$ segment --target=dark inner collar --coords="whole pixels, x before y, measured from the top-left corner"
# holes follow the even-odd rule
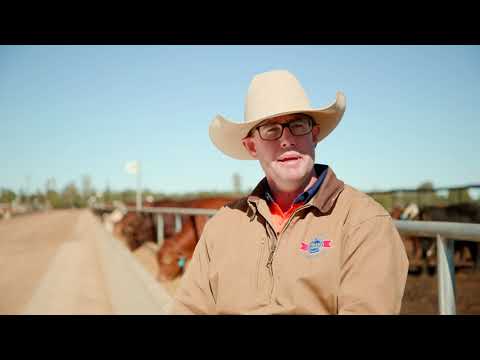
[[[301,194],[297,196],[293,202],[294,204],[302,202],[306,203],[315,195],[321,186],[326,176],[328,168],[328,165],[322,164],[314,164],[314,169],[318,178],[316,182],[305,191]],[[264,195],[267,202],[273,202],[275,201],[272,194],[271,195],[271,190],[268,184],[266,177],[262,180],[262,184],[265,190]]]

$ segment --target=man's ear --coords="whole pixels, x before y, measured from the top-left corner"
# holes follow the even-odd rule
[[[320,129],[318,126],[314,126],[312,130],[312,138],[315,145],[316,146],[318,144],[319,140],[318,141]]]
[[[244,139],[243,138],[242,143],[243,145],[252,157],[256,158],[256,147],[254,139],[250,138],[252,137],[248,137]]]

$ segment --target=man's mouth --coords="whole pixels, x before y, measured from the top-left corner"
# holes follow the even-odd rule
[[[278,159],[279,162],[284,163],[289,163],[294,162],[300,159],[301,157],[297,155],[285,155]]]
[[[289,157],[287,158],[286,158],[278,160],[278,161],[283,162],[288,162],[295,161],[299,159],[299,157]]]

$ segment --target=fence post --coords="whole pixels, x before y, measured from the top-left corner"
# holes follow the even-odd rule
[[[454,240],[448,240],[439,235],[437,235],[436,241],[437,245],[438,289],[439,305],[440,315],[456,315],[455,287],[455,279],[454,256]]]
[[[156,215],[157,223],[157,244],[159,247],[159,248],[163,245],[164,239],[164,223],[163,214],[158,214]]]
[[[175,233],[177,233],[181,231],[182,227],[182,219],[181,215],[177,214],[175,214]]]

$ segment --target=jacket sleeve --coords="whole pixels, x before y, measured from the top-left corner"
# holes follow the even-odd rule
[[[386,215],[377,215],[352,227],[350,231],[346,234],[343,261],[340,273],[340,286],[338,298],[338,314],[399,314],[408,273],[408,259],[403,242],[390,216]]]
[[[182,279],[179,287],[174,297],[169,313],[179,315],[208,314],[213,314],[215,310],[215,301],[211,290],[209,278],[209,272],[210,260],[207,247],[208,229],[210,220],[205,226],[200,239],[196,246],[190,263]]]

